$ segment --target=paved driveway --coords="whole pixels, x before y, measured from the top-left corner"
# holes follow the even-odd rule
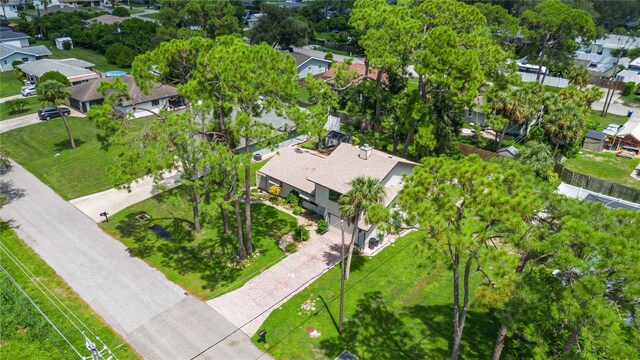
[[[289,255],[284,259],[248,282],[243,287],[207,302],[212,307],[227,318],[249,336],[253,336],[271,312],[291,297],[303,289],[340,259],[341,236],[330,232],[318,237],[312,229],[311,231],[312,239],[304,243],[297,252]]]
[[[136,350],[148,359],[189,359],[215,344],[212,348],[202,354],[201,358],[234,359],[254,359],[262,355],[235,326],[201,301],[186,296],[183,289],[166,279],[164,275],[137,258],[129,256],[125,246],[106,234],[88,217],[56,194],[48,187],[16,163],[13,169],[0,177],[0,189],[9,196],[11,202],[0,210],[0,217],[14,228],[19,237],[37,252],[83,299],[117,331],[130,340]]]
[[[20,94],[16,95],[10,96],[0,98],[0,103],[3,103],[12,100],[20,98],[22,98],[24,97]]]
[[[34,124],[42,122],[40,121],[36,113],[30,114],[15,118],[7,120],[0,121],[0,133],[2,133],[15,129]]]

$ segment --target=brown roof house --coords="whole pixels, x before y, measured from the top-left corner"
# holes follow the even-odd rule
[[[410,174],[417,163],[373,149],[366,145],[360,147],[345,143],[341,143],[327,156],[317,152],[294,147],[283,148],[257,172],[257,186],[267,192],[273,184],[281,187],[280,196],[285,197],[291,192],[296,190],[303,201],[302,206],[315,212],[328,221],[330,231],[341,234],[340,212],[337,201],[339,196],[349,191],[349,182],[359,176],[366,176],[378,179],[386,190],[384,205],[388,207],[394,202],[403,184],[403,175]],[[357,244],[361,247],[378,243],[383,234],[374,226],[361,222],[358,226]],[[345,223],[345,235],[350,237],[355,228]]]
[[[156,112],[164,108],[170,109],[184,106],[183,100],[174,87],[159,84],[151,88],[149,95],[143,93],[135,83],[131,75],[117,76],[129,86],[129,99],[124,101],[115,109],[124,113],[133,113],[134,117],[142,117],[152,115],[151,111]],[[70,106],[85,114],[93,105],[101,104],[104,100],[102,95],[97,90],[101,83],[108,81],[113,81],[114,78],[104,78],[72,86],[66,89],[71,93],[69,100]]]
[[[378,70],[371,67],[367,68],[365,64],[355,63],[349,66],[347,70],[349,72],[357,74],[355,81],[356,83],[360,83],[364,80],[371,80],[376,81],[378,74]],[[330,83],[335,79],[338,66],[343,64],[334,64],[334,66],[321,76],[324,80]],[[387,78],[386,74],[382,74],[382,80],[383,84],[387,84]]]

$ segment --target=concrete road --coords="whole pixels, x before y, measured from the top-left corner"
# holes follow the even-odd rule
[[[209,358],[225,359],[255,359],[261,354],[237,328],[204,303],[196,299],[189,300],[183,289],[166,279],[164,275],[137,258],[130,256],[123,244],[107,235],[88,217],[72,205],[65,201],[21,166],[14,163],[14,168],[0,176],[0,190],[8,195],[10,202],[0,210],[0,217],[14,228],[18,236],[37,252],[108,324],[130,341],[136,350],[147,359],[189,359],[213,345],[206,353]]]
[[[10,96],[0,98],[0,103],[3,103],[12,100],[20,98],[22,98],[24,97],[20,94],[16,95]]]
[[[38,118],[37,113],[33,113],[7,120],[0,121],[0,133],[2,133],[15,129],[39,123],[44,122]],[[68,116],[79,117],[86,117],[86,115],[79,112],[73,108],[69,108],[72,113]]]
[[[212,307],[227,318],[249,336],[253,336],[271,312],[294,295],[303,289],[324,272],[339,261],[341,241],[340,235],[328,232],[323,235],[317,235],[312,229],[311,239],[301,245],[298,251],[292,254],[254,278],[238,289],[207,302]],[[299,224],[303,221],[299,219]]]

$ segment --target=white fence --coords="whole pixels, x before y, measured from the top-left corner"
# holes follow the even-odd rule
[[[558,77],[547,76],[544,79],[543,84],[550,86],[564,88],[569,85],[569,80],[564,78]],[[533,73],[518,72],[521,76],[523,82],[535,82],[537,74]]]

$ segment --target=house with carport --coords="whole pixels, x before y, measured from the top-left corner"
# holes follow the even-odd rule
[[[283,148],[266,163],[256,174],[257,185],[260,190],[267,191],[275,184],[281,188],[279,196],[285,197],[294,190],[299,194],[303,207],[316,213],[329,223],[329,230],[337,234],[341,234],[341,215],[338,205],[338,198],[348,191],[350,181],[359,176],[368,176],[379,180],[386,192],[383,205],[390,208],[403,186],[403,176],[412,172],[417,163],[373,149],[366,145],[361,147],[343,142],[331,151],[314,151],[293,147]],[[359,247],[364,247],[372,242],[377,244],[384,234],[375,227],[362,221],[355,226],[344,223],[345,235],[349,237],[357,230],[357,238],[356,242]]]

